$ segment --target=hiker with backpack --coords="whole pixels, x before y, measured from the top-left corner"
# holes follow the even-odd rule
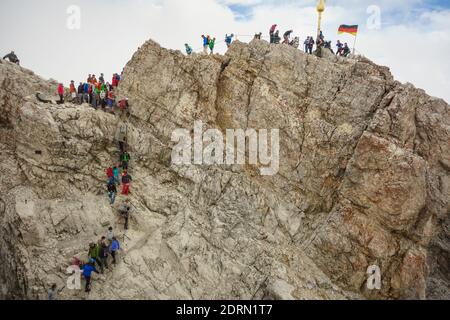
[[[311,37],[310,35],[309,40],[307,47],[307,53],[311,54],[313,53],[313,49],[315,42],[312,36]]]
[[[337,45],[336,43],[337,50],[336,55],[342,56],[343,54],[343,47],[344,47],[342,43],[341,44],[340,40],[337,40]]]
[[[112,227],[109,227],[107,233],[107,237],[106,237],[110,245],[112,244],[113,239],[115,236],[114,232]]]
[[[209,41],[209,36],[202,35],[203,43],[203,53],[206,54],[208,53]]]
[[[60,98],[59,104],[63,104],[64,102],[64,95],[65,91],[64,87],[62,83],[61,83],[58,85],[57,92]]]
[[[191,47],[186,43],[185,46],[186,53],[187,55],[191,55],[193,51]]]
[[[80,82],[77,90],[78,96],[78,103],[81,104],[83,103],[84,89],[83,83],[81,82]]]
[[[102,264],[99,258],[99,245],[92,242],[89,246],[88,257],[88,258],[93,260],[94,262],[98,264],[103,274],[103,270]]]
[[[128,168],[129,163],[131,159],[131,158],[130,154],[126,151],[124,152],[123,153],[121,157],[122,167],[123,170],[127,170]]]
[[[73,103],[77,97],[77,89],[76,89],[74,81],[72,80],[69,87],[69,92],[71,96],[72,100]]]
[[[114,181],[114,174],[113,169],[114,168],[110,167],[106,169],[106,174],[109,182],[110,181]]]
[[[118,166],[114,166],[113,169],[114,180],[115,184],[116,184],[120,185],[120,181],[119,176],[120,178],[120,172]]]
[[[90,84],[88,83],[84,83],[83,88],[83,102],[90,103],[90,97],[89,92]]]
[[[57,296],[58,292],[57,289],[57,285],[55,284],[54,283],[48,291],[47,298],[50,302],[51,301],[57,300]]]
[[[127,230],[128,230],[128,224],[131,207],[129,206],[130,200],[128,199],[126,199],[124,203],[120,206],[119,211],[119,213],[123,216],[124,220],[124,229]]]
[[[213,54],[214,52],[214,50],[216,38],[212,38],[214,39],[210,39],[209,42],[210,54]]]
[[[111,113],[114,113],[114,107],[115,97],[113,91],[109,91],[107,95],[107,105]]]
[[[114,88],[118,87],[119,83],[119,78],[117,73],[115,73],[113,74],[112,83],[112,87]]]
[[[99,273],[95,267],[95,260],[93,259],[89,259],[89,262],[82,267],[83,273],[83,275],[86,281],[85,292],[87,293],[91,291],[91,281],[92,273],[94,272],[98,274],[100,274]]]
[[[120,249],[120,244],[116,237],[113,237],[112,242],[110,249],[111,255],[113,259],[113,263],[115,266],[116,262],[116,255],[117,253]]]
[[[277,25],[278,24],[273,24],[275,25],[272,25],[269,31],[270,41],[270,43],[275,43],[274,40],[274,35]]]
[[[225,37],[225,42],[227,46],[227,48],[229,48],[232,42],[232,40],[234,36],[234,34],[228,35],[227,33]]]
[[[119,107],[122,112],[123,113],[127,111],[129,107],[128,98],[124,98],[119,101]]]
[[[289,45],[290,41],[290,36],[293,31],[294,30],[288,30],[290,31],[286,31],[283,36],[283,40],[282,44],[286,44]]]
[[[110,200],[110,204],[112,205],[114,204],[117,192],[116,184],[115,184],[113,180],[113,183],[109,182],[107,187],[108,195]]]
[[[107,94],[106,87],[102,88],[102,89],[99,94],[100,101],[99,102],[103,110],[104,108],[105,110],[106,104],[107,106],[106,100]]]
[[[128,196],[130,191],[130,185],[132,181],[132,178],[128,173],[126,169],[124,169],[124,171],[122,174],[122,195],[124,195]]]
[[[99,256],[103,266],[107,269],[108,269],[108,264],[107,262],[109,254],[109,247],[106,242],[106,237],[102,237],[102,240],[100,244]]]

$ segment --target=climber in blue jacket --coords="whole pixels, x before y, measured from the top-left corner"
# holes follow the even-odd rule
[[[86,281],[85,292],[90,292],[91,290],[91,280],[92,272],[99,274],[99,273],[95,267],[94,264],[95,264],[95,260],[91,258],[89,261],[89,263],[84,265],[82,269],[83,269],[83,275]]]
[[[234,36],[234,34],[228,35],[227,33],[225,37],[225,42],[228,48],[229,48],[232,42],[232,40]]]

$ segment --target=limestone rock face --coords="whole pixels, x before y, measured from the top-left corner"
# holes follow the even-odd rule
[[[34,95],[36,91],[53,94],[57,83],[47,82],[20,67],[0,61],[0,261],[1,298],[42,299],[51,283],[56,282],[64,299],[368,299],[450,298],[448,272],[450,193],[450,107],[442,100],[430,97],[421,90],[395,81],[387,68],[378,66],[364,58],[317,57],[283,45],[273,45],[255,39],[249,44],[235,42],[225,56],[184,55],[180,52],[167,50],[152,41],[145,43],[125,67],[117,96],[129,98],[130,116],[116,116],[93,110],[87,105],[38,103]],[[205,129],[219,129],[225,137],[227,129],[279,129],[280,145],[279,172],[272,176],[260,175],[261,165],[175,165],[171,158],[173,148],[172,133],[181,127],[193,133],[195,121],[202,121]],[[124,247],[118,266],[94,278],[93,290],[89,295],[65,287],[70,257],[86,258],[88,243],[104,235],[108,226],[114,226]],[[129,231],[125,233],[116,207],[125,199],[120,196],[115,207],[109,205],[105,189],[105,169],[119,160],[115,138],[118,128],[127,127],[127,140],[131,150],[132,213]],[[381,270],[381,290],[369,290],[367,269],[375,265]]]

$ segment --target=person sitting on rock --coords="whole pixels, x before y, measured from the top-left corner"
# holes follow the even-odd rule
[[[130,185],[132,181],[132,177],[128,174],[127,170],[124,170],[123,174],[122,172],[122,195],[129,195],[130,191]]]
[[[350,48],[349,48],[347,43],[345,43],[344,46],[343,51],[343,55],[344,57],[348,57],[348,56],[350,53]]]
[[[91,277],[93,272],[99,274],[99,273],[95,267],[95,260],[90,258],[89,263],[85,264],[82,269],[83,271],[83,275],[86,281],[85,292],[87,293],[91,291]]]
[[[299,37],[295,37],[294,40],[292,40],[289,44],[289,45],[295,47],[293,48],[298,48],[300,43]]]
[[[331,41],[326,41],[324,44],[324,48],[326,48],[330,50],[333,55],[334,55],[334,50],[333,52]]]
[[[63,104],[64,102],[64,95],[65,91],[64,87],[62,83],[61,82],[58,86],[57,92],[60,98],[59,104]]]
[[[189,46],[190,45],[186,43],[185,46],[186,53],[187,55],[191,55],[193,51],[192,48]]]
[[[11,63],[14,63],[18,65],[20,64],[20,62],[17,56],[14,51],[11,51],[11,52],[3,57],[3,61],[4,60],[8,59]]]
[[[275,44],[279,44],[281,40],[281,37],[279,35],[279,30],[277,30],[273,36],[273,43]]]

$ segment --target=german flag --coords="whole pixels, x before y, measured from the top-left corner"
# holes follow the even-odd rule
[[[357,35],[358,29],[358,25],[341,25],[338,30],[338,34],[347,33],[351,34],[355,36]]]

